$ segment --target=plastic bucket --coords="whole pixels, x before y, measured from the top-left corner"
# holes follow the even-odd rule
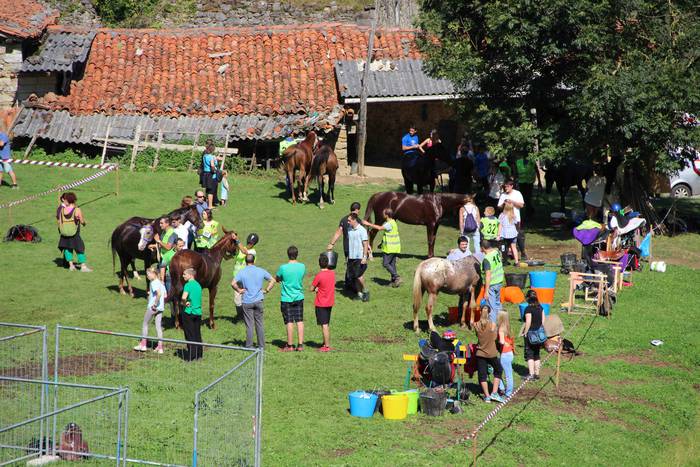
[[[382,401],[383,415],[385,419],[398,420],[406,418],[408,412],[409,396],[405,394],[390,394],[382,396]]]
[[[533,288],[537,296],[538,300],[541,304],[551,304],[553,301],[555,288]]]
[[[525,284],[527,279],[527,273],[506,273],[505,276],[506,286],[515,286],[521,288],[525,288]]]
[[[524,318],[525,310],[529,304],[525,302],[526,303],[523,303],[519,304],[520,316],[521,321],[524,321]],[[541,303],[540,305],[541,305],[545,314],[545,316],[549,316],[551,307],[550,304],[545,304]]]
[[[554,289],[556,282],[557,273],[553,271],[534,271],[529,273],[530,279],[530,288],[549,288]]]
[[[355,391],[348,394],[350,409],[350,413],[352,416],[364,418],[369,418],[373,416],[378,399],[378,396],[364,391]]]
[[[404,391],[392,393],[398,395],[406,395],[408,398],[408,403],[407,414],[411,415],[412,414],[416,414],[418,410],[419,390],[415,389]]]
[[[446,407],[447,403],[447,394],[444,392],[440,392],[430,389],[420,394],[420,404],[422,412],[429,416],[441,416]]]
[[[459,307],[449,307],[448,310],[448,322],[451,324],[458,323],[460,320],[460,312]]]

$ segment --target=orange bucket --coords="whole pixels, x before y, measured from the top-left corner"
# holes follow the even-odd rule
[[[554,296],[554,288],[533,288],[537,296],[538,300],[541,304],[552,304]]]
[[[458,323],[460,320],[460,312],[459,307],[449,307],[448,310],[448,322],[451,324]]]
[[[512,303],[517,304],[521,303],[525,301],[525,297],[522,291],[519,287],[515,286],[509,286],[501,288],[501,303]]]

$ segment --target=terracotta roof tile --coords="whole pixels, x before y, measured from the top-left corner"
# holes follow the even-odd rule
[[[0,33],[22,39],[33,38],[40,36],[48,25],[55,23],[58,17],[58,12],[37,1],[31,0],[0,0]]]
[[[69,95],[60,97],[49,105],[53,110],[68,110],[71,114],[98,113],[138,113],[147,112],[151,115],[222,115],[251,114],[274,115],[296,113],[326,112],[339,104],[334,72],[334,60],[365,59],[369,29],[353,25],[329,24],[291,26],[186,30],[97,30],[87,62],[83,79],[72,83]],[[414,42],[415,30],[384,30],[376,42],[375,58],[419,58]]]

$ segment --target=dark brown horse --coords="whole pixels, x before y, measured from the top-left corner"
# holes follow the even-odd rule
[[[175,326],[179,329],[179,317],[180,299],[184,285],[183,272],[190,267],[196,271],[196,280],[202,287],[209,290],[209,327],[215,330],[214,315],[215,300],[219,282],[221,278],[221,264],[224,259],[230,259],[237,252],[236,235],[233,231],[223,236],[212,248],[199,253],[191,250],[179,250],[173,257],[170,264],[171,287],[167,299],[172,301],[175,311]]]
[[[426,312],[430,331],[435,331],[432,316],[433,308],[439,292],[461,295],[469,292],[470,297],[468,306],[464,306],[461,312],[461,326],[465,328],[467,324],[466,309],[473,310],[475,299],[475,292],[481,280],[481,269],[479,261],[471,255],[456,262],[441,258],[432,258],[422,261],[418,266],[414,275],[413,288],[413,308],[414,332],[419,333],[418,314],[424,292],[428,292],[428,299],[426,305]]]
[[[286,149],[282,156],[284,161],[286,173],[289,181],[289,185],[293,204],[296,204],[296,195],[294,186],[295,182],[295,176],[297,169],[299,172],[299,176],[297,189],[299,190],[299,199],[302,201],[308,201],[308,175],[311,170],[311,165],[315,148],[316,148],[318,141],[315,131],[309,131],[304,140],[298,144],[293,145]]]
[[[119,256],[120,265],[119,276],[119,290],[121,294],[125,294],[124,285],[125,280],[130,296],[134,296],[133,290],[128,280],[128,266],[131,265],[135,280],[139,278],[135,264],[135,260],[140,259],[144,261],[145,269],[157,261],[155,253],[147,247],[153,240],[154,233],[162,234],[159,222],[160,217],[155,219],[139,217],[132,217],[115,228],[110,241],[114,268],[115,255]],[[201,219],[195,206],[189,206],[174,210],[162,217],[180,216],[181,223],[188,221],[197,227],[201,227]]]
[[[389,208],[393,210],[395,219],[404,223],[414,225],[425,225],[427,229],[428,249],[428,257],[434,256],[434,247],[436,236],[440,221],[447,214],[458,211],[465,203],[465,195],[455,194],[438,194],[432,193],[415,196],[400,192],[380,192],[372,195],[368,201],[364,219],[369,220],[373,211],[376,224],[383,220],[383,210]],[[373,229],[370,235],[370,247],[373,241],[377,231]]]
[[[307,178],[315,177],[317,181],[319,189],[319,208],[323,209],[324,205],[324,175],[328,175],[328,200],[330,204],[334,204],[334,189],[336,174],[338,167],[338,159],[331,146],[327,144],[320,144],[314,152],[314,157],[311,166],[311,170]],[[306,183],[308,186],[308,179]]]

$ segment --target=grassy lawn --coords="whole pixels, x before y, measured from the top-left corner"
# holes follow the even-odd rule
[[[566,326],[580,322],[568,335],[583,355],[562,362],[562,378],[558,391],[550,380],[554,359],[543,368],[544,379],[528,385],[479,435],[479,462],[500,465],[559,465],[573,461],[580,465],[698,465],[699,393],[700,300],[698,296],[700,235],[688,234],[673,238],[659,238],[654,245],[654,256],[671,264],[665,274],[644,271],[633,276],[633,286],[622,291],[611,319],[561,315]],[[321,342],[320,329],[315,324],[311,293],[306,298],[307,351],[300,353],[278,353],[285,336],[279,309],[279,286],[266,299],[267,348],[264,371],[263,460],[266,465],[465,465],[471,458],[471,443],[457,443],[495,407],[472,397],[463,414],[429,418],[420,414],[398,422],[385,421],[380,415],[368,420],[352,418],[347,413],[347,393],[356,389],[401,388],[406,368],[401,354],[417,352],[417,337],[406,327],[411,319],[410,286],[393,289],[382,286],[387,275],[377,257],[368,269],[371,302],[358,304],[338,294],[331,324],[332,340],[337,352],[321,355],[313,347]],[[89,226],[82,231],[93,274],[72,273],[56,265],[58,235],[52,218],[59,195],[50,195],[12,209],[12,223],[35,224],[45,240],[39,244],[3,243],[0,256],[4,295],[0,309],[0,321],[53,325],[60,324],[139,333],[146,301],[118,295],[107,241],[114,226],[134,214],[153,217],[177,207],[182,196],[194,192],[196,175],[181,173],[133,174],[121,173],[121,195],[113,196],[115,175],[105,176],[76,190]],[[320,211],[314,204],[293,207],[280,197],[282,191],[276,180],[240,177],[232,180],[230,205],[216,211],[217,220],[245,235],[255,230],[260,236],[258,264],[273,273],[286,259],[286,246],[296,244],[309,271],[316,272],[316,261],[352,200],[364,204],[372,193],[395,187],[373,185],[337,186],[337,204]],[[149,388],[152,406],[131,407],[130,433],[153,427],[149,450],[155,456],[169,457],[158,450],[157,440],[167,438],[169,430],[189,430],[191,411],[168,410],[173,399],[186,399],[182,391],[202,386],[236,362],[214,353],[194,377],[172,353],[165,353],[158,368],[141,367],[137,361],[123,371],[138,371],[147,387],[149,370],[173,383]],[[21,189],[0,188],[0,204],[86,176],[88,171],[18,167]],[[229,286],[232,264],[226,263],[217,307],[218,329],[201,329],[206,342],[241,344],[246,333],[243,324],[236,321]],[[580,251],[567,233],[547,227],[548,210],[541,214],[528,239],[529,255],[558,265],[560,253]],[[424,229],[401,224],[400,229],[405,256],[399,260],[399,272],[407,283],[427,250]],[[439,230],[436,251],[440,255],[452,247],[457,235],[452,220]],[[83,382],[118,386],[122,372],[86,376]],[[566,276],[559,276],[555,304],[563,303],[568,288]],[[436,313],[443,316],[456,298],[440,295]],[[525,373],[521,341],[516,348],[516,373]],[[9,225],[9,211],[1,210],[0,223],[4,232]],[[169,327],[165,337],[181,338],[183,334]],[[461,340],[475,340],[471,333],[458,329]],[[697,199],[686,203],[690,212],[698,213]],[[75,354],[98,351],[92,346],[74,349]],[[111,353],[130,354],[129,348],[108,348]],[[516,305],[505,306],[517,323]],[[553,199],[543,195],[537,202],[549,206]],[[652,338],[666,342],[660,348],[649,345]],[[143,290],[145,280],[134,284]]]

